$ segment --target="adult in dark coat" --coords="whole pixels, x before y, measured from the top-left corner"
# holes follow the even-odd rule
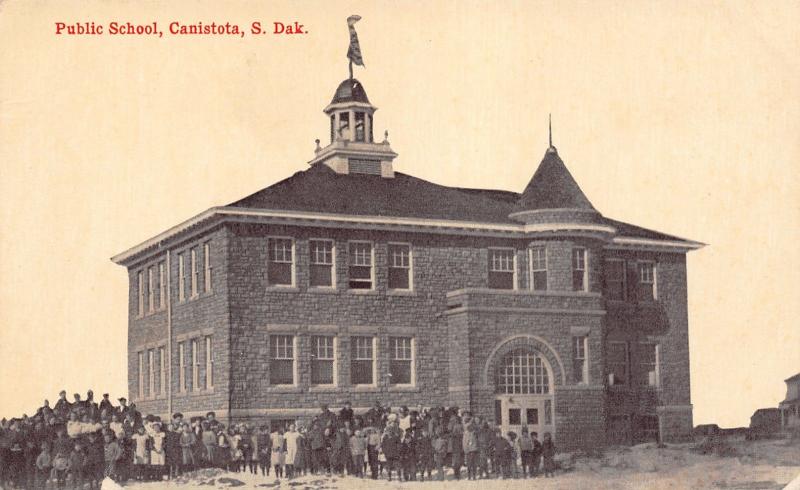
[[[113,405],[109,398],[109,394],[104,392],[103,397],[98,407],[101,414],[104,410],[108,416],[109,418],[114,411]]]
[[[323,427],[321,427],[319,421],[314,421],[309,432],[309,443],[311,452],[312,464],[312,470],[314,473],[323,471],[328,472],[330,471],[327,455],[326,439]]]
[[[180,444],[180,433],[175,428],[171,428],[165,432],[164,448],[165,447],[166,464],[169,466],[170,471],[169,475],[171,479],[178,475],[182,459],[182,452]]]
[[[463,427],[457,417],[451,417],[449,424],[449,434],[448,447],[451,458],[451,466],[454,472],[454,478],[459,481],[460,477],[460,470],[464,463],[463,440]]]
[[[350,401],[346,401],[344,406],[339,412],[339,424],[342,426],[348,425],[351,428],[353,424],[354,414]]]
[[[62,390],[59,394],[59,398],[53,410],[59,417],[65,420],[72,407],[66,397],[66,391]]]
[[[395,426],[391,426],[386,429],[382,438],[381,445],[386,461],[386,466],[388,473],[388,478],[390,482],[392,479],[392,471],[396,468],[398,475],[398,479],[400,479],[400,458],[401,454],[400,447],[401,441],[399,433]]]

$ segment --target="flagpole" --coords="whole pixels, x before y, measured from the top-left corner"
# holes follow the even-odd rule
[[[353,77],[353,63],[351,59],[349,62],[349,77],[352,81]]]

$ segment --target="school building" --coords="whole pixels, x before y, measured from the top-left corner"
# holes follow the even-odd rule
[[[375,109],[359,81],[349,77],[339,85],[324,112],[330,123],[329,141],[317,147],[307,169],[229,205],[211,208],[112,258],[129,270],[128,378],[129,396],[143,413],[196,415],[212,410],[225,421],[309,420],[324,402],[335,408],[348,399],[359,412],[379,401],[388,406],[458,406],[489,418],[507,431],[521,428],[552,433],[560,450],[653,440],[676,441],[691,436],[686,254],[703,244],[606,218],[586,198],[551,143],[522,193],[443,186],[398,172],[390,143],[373,135]]]

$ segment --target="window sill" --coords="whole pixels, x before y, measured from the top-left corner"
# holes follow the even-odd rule
[[[272,385],[262,390],[267,393],[276,393],[280,394],[287,393],[302,393],[302,388],[298,386],[292,385]]]
[[[267,292],[299,292],[299,288],[295,286],[281,285],[271,285],[266,287]]]
[[[348,289],[347,292],[348,294],[363,295],[377,295],[378,291],[374,289]]]
[[[212,388],[197,390],[188,390],[180,391],[175,395],[182,396],[199,396],[210,395],[214,393],[214,388]]]
[[[380,388],[376,385],[352,385],[351,390],[351,391],[356,392],[366,393],[367,392],[379,392]]]
[[[391,385],[387,388],[389,392],[419,392],[420,390],[419,386],[409,385]]]
[[[313,393],[331,393],[340,392],[344,391],[344,388],[334,385],[312,385],[308,388],[308,392]]]
[[[338,290],[333,287],[318,286],[308,287],[307,292],[311,293],[322,294],[337,294]]]
[[[387,296],[408,296],[410,297],[417,296],[417,292],[414,290],[409,290],[394,289],[386,291]]]

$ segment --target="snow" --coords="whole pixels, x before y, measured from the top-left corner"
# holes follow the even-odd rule
[[[538,477],[535,481],[520,479],[502,480],[454,481],[451,474],[446,482],[403,482],[346,477],[304,476],[289,480],[244,473],[231,473],[211,469],[198,471],[173,482],[130,483],[125,486],[143,490],[166,488],[180,490],[223,488],[260,488],[282,490],[377,490],[400,489],[425,490],[484,490],[495,488],[506,490],[539,489],[574,489],[578,490],[619,489],[781,489],[790,483],[800,490],[800,440],[745,441],[726,442],[725,456],[699,453],[691,450],[691,445],[670,445],[660,448],[652,444],[631,447],[611,448],[600,454],[562,454],[557,457],[565,469],[557,472],[555,478]]]

